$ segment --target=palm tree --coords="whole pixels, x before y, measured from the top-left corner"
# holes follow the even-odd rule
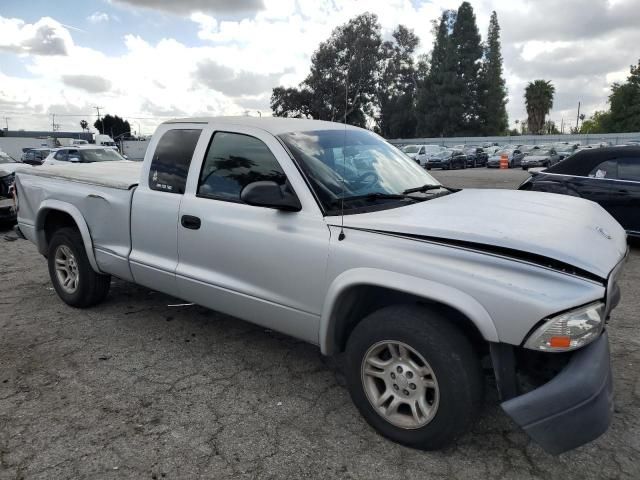
[[[82,127],[83,132],[88,129],[88,122],[85,120],[81,120],[80,123],[81,129]]]
[[[555,88],[550,81],[540,80],[535,80],[527,85],[524,96],[528,118],[528,129],[530,133],[537,134],[543,133],[546,114],[548,114],[553,105],[553,100]]]

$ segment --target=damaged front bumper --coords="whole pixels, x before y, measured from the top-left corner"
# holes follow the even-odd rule
[[[14,207],[14,203],[13,199],[9,198],[5,198],[0,196],[0,221],[6,222],[7,221],[16,221],[16,213]]]
[[[613,410],[613,391],[608,336],[605,330],[598,339],[572,354],[567,364],[553,379],[532,391],[505,401],[501,405],[504,410],[529,436],[549,453],[559,454],[594,440],[607,430],[611,422]]]

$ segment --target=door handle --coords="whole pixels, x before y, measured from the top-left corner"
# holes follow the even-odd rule
[[[200,218],[194,216],[188,215],[183,215],[181,218],[181,223],[184,228],[195,230],[199,229],[201,225],[201,221]]]

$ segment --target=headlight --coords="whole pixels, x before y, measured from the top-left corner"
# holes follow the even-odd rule
[[[564,313],[549,319],[531,334],[524,346],[530,349],[548,352],[564,352],[574,350],[582,347],[596,339],[603,329],[605,305],[603,302],[596,302]]]

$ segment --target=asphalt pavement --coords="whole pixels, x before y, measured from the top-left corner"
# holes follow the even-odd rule
[[[556,458],[543,452],[502,413],[489,378],[484,410],[471,432],[445,451],[425,452],[402,447],[377,435],[360,417],[345,390],[340,357],[322,358],[317,348],[279,334],[137,286],[114,280],[108,301],[90,310],[76,310],[61,303],[50,285],[45,261],[33,245],[0,231],[0,479],[128,478],[145,479],[225,478],[386,479],[639,479],[640,471],[640,249],[634,248],[621,280],[622,302],[613,313],[609,329],[612,350],[616,408],[611,429],[597,441]],[[520,170],[471,169],[431,173],[445,184],[456,187],[515,188],[528,174]]]

